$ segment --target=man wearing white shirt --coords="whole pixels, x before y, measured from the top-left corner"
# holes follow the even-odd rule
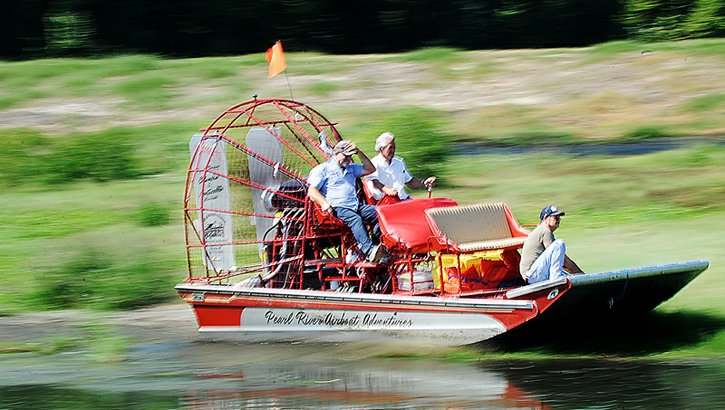
[[[431,188],[435,185],[436,177],[434,176],[429,177],[424,180],[417,180],[409,173],[404,162],[401,158],[395,156],[396,145],[394,135],[389,132],[384,132],[376,140],[375,148],[378,153],[371,161],[377,170],[366,177],[366,183],[369,190],[376,201],[379,201],[386,195],[404,200],[411,198],[405,190],[406,186],[410,188]]]

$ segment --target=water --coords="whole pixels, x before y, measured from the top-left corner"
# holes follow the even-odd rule
[[[674,138],[662,137],[630,142],[611,142],[595,144],[535,144],[516,146],[482,144],[478,143],[456,143],[456,152],[461,155],[497,154],[501,155],[524,154],[543,152],[562,153],[578,156],[593,155],[608,155],[612,156],[633,155],[640,155],[683,148],[699,144],[720,146],[725,146],[725,138],[719,137],[700,138],[696,137],[682,137]]]
[[[725,328],[723,321],[705,314],[664,313],[636,321],[631,326],[598,324],[587,330],[578,325],[552,332],[545,325],[498,341],[465,348],[446,348],[374,341],[341,344],[285,343],[274,344],[218,342],[197,333],[193,314],[188,306],[181,303],[115,314],[74,311],[31,313],[18,316],[0,316],[0,409],[266,409],[329,408],[333,409],[404,408],[572,408],[583,409],[656,408],[725,408],[725,357],[684,362],[654,362],[635,358],[701,343]],[[541,352],[551,357],[580,354],[613,359],[569,360],[562,359],[477,361],[454,361],[451,357],[485,357],[490,351]],[[46,342],[69,337],[78,342],[55,354],[9,353],[9,347]],[[112,346],[119,337],[130,340],[120,352]]]
[[[178,343],[138,343],[117,363],[106,363],[89,351],[70,351],[48,356],[31,353],[4,354],[0,356],[0,409],[182,409],[301,408],[365,409],[374,408],[583,408],[609,409],[630,408],[723,408],[725,404],[725,359],[674,363],[619,360],[521,360],[454,363],[449,360],[383,357],[379,354],[423,352],[427,357],[444,357],[456,351],[400,346],[393,347],[364,344],[260,344],[248,345],[198,340]]]

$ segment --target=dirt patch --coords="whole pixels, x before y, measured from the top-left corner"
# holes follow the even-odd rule
[[[0,327],[3,331],[0,340],[15,342],[40,342],[59,337],[78,337],[84,334],[84,327],[90,324],[99,324],[109,326],[115,335],[126,337],[143,342],[152,342],[167,341],[184,342],[196,340],[203,338],[198,334],[195,318],[192,310],[187,304],[167,304],[154,307],[124,312],[96,312],[76,310],[67,310],[47,312],[29,313],[0,317]]]

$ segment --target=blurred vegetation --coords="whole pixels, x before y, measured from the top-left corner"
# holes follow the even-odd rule
[[[327,96],[331,94],[334,91],[339,90],[340,86],[334,83],[321,81],[312,84],[307,87],[306,88],[307,93],[316,95]]]
[[[624,0],[623,9],[619,16],[619,21],[627,34],[632,38],[647,41],[659,41],[722,36],[725,29],[725,4],[720,0],[698,0],[694,1],[686,0]]]
[[[434,46],[452,47],[466,49],[584,46],[613,40],[630,39],[653,41],[714,37],[725,35],[725,8],[721,0],[621,0],[496,1],[462,0],[443,2],[433,0],[368,2],[360,0],[344,2],[320,1],[293,2],[274,0],[241,3],[227,0],[175,0],[107,2],[96,0],[62,0],[44,1],[30,0],[21,2],[4,2],[0,9],[3,15],[11,16],[0,35],[0,57],[11,58],[81,56],[127,52],[158,53],[175,56],[202,56],[239,54],[266,50],[275,40],[282,39],[289,50],[311,50],[336,53],[363,53],[399,51]]]
[[[175,300],[174,284],[184,276],[185,266],[181,212],[174,204],[179,203],[179,191],[183,185],[183,170],[177,176],[156,176],[139,179],[98,182],[80,180],[60,186],[37,183],[7,189],[0,197],[0,219],[5,221],[6,234],[0,237],[0,258],[3,277],[14,285],[1,289],[0,315],[19,311],[69,308],[118,309],[131,309]]]
[[[80,323],[80,331],[71,336],[63,335],[57,335],[45,340],[38,340],[30,342],[22,342],[0,341],[0,354],[33,352],[42,355],[51,355],[66,352],[88,352],[93,364],[103,363],[108,364],[116,364],[126,359],[126,355],[133,341],[121,335],[109,325],[98,319],[89,316],[85,322]]]
[[[642,127],[634,130],[619,140],[626,141],[638,141],[653,138],[663,138],[673,136],[664,131],[660,128],[656,127]]]
[[[104,309],[130,309],[155,303],[168,299],[168,293],[164,288],[164,281],[156,271],[162,264],[152,260],[151,254],[142,254],[130,261],[118,261],[93,249],[84,249],[83,253],[78,252],[63,264],[42,273],[38,279],[37,293],[33,297],[42,308],[57,309],[93,307]]]
[[[445,135],[447,120],[438,112],[427,109],[415,107],[407,107],[387,116],[384,120],[382,128],[393,132],[397,141],[396,155],[401,156],[405,161],[411,173],[417,178],[424,178],[435,175],[442,175],[446,160],[450,158],[451,142],[455,139],[450,135]]]
[[[0,135],[7,136],[4,150],[0,150],[0,186],[18,186],[36,183],[59,184],[88,180],[99,182],[132,179],[145,175],[152,175],[183,167],[183,161],[187,159],[186,142],[169,141],[166,136],[173,134],[179,125],[165,124],[160,127],[154,126],[131,128],[117,128],[91,133],[84,133],[60,136],[49,136],[35,130],[27,129],[0,130]],[[172,152],[177,148],[182,152]]]
[[[157,203],[145,203],[139,209],[137,215],[137,219],[142,226],[156,226],[165,225],[170,222],[170,210],[163,206]]]
[[[63,183],[81,179],[91,179],[98,182],[121,179],[129,179],[139,175],[133,156],[133,149],[121,134],[108,138],[100,138],[96,135],[82,135],[67,139],[57,140],[59,143],[57,149],[44,159],[45,172],[52,183]]]

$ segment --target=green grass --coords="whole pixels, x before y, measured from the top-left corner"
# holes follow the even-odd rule
[[[320,81],[311,84],[305,88],[307,93],[308,94],[324,96],[328,96],[332,93],[344,87],[332,82],[324,81]]]
[[[184,250],[180,239],[183,234],[179,205],[183,186],[183,175],[148,177],[140,180],[120,181],[109,183],[75,183],[61,189],[6,192],[0,195],[1,219],[5,222],[6,234],[0,237],[0,256],[3,279],[16,285],[0,289],[0,314],[26,310],[46,309],[55,305],[47,297],[54,286],[71,283],[69,297],[76,300],[77,304],[59,301],[67,307],[125,308],[147,305],[174,298],[173,283],[185,274]]]
[[[650,50],[657,44],[644,44],[633,41],[614,41],[607,43],[596,45],[586,50],[585,55],[592,59],[600,61],[610,58],[616,54],[627,53],[631,53],[635,52],[639,53],[646,50]],[[595,60],[585,60],[589,63]]]
[[[684,51],[699,56],[708,56],[721,57],[725,52],[725,45],[720,39],[699,39],[674,42],[644,43],[633,41],[616,41],[605,43],[591,47],[586,50],[585,55],[589,57],[584,62],[589,63],[597,61],[603,61],[617,54],[630,53],[642,54],[664,52],[680,52]]]
[[[130,104],[146,106],[153,108],[163,108],[175,97],[174,89],[177,85],[176,80],[170,74],[151,73],[134,76],[133,78],[119,82],[113,89],[116,93],[126,98]]]
[[[687,50],[687,52],[699,56],[709,56],[722,57],[725,53],[725,44],[719,39],[698,39],[692,40],[656,43],[650,45],[652,50],[671,51],[680,51]]]
[[[540,204],[539,209],[549,201],[577,207],[590,223],[598,225],[611,218],[633,218],[650,220],[655,222],[672,218],[677,219],[679,215],[690,217],[705,213],[725,211],[722,201],[725,197],[722,181],[721,161],[725,160],[725,150],[716,146],[696,146],[691,148],[639,156],[619,157],[580,157],[544,152],[540,154],[499,156],[485,155],[451,160],[446,173],[458,186],[442,193],[464,201],[474,201],[478,198],[495,196],[513,205],[531,203]],[[532,217],[523,220],[536,220],[536,211]],[[637,209],[648,211],[634,214]],[[516,213],[526,212],[525,208]]]
[[[30,342],[26,341],[12,342],[0,340],[0,354],[27,353],[36,353],[42,355],[51,355],[71,351],[87,353],[93,364],[114,364],[119,363],[126,359],[126,353],[134,341],[120,334],[109,325],[100,320],[92,317],[80,325],[82,334],[66,335],[57,335],[44,340]]]
[[[699,96],[693,98],[682,106],[683,111],[696,113],[703,112],[708,112],[717,110],[721,110],[725,108],[725,93],[715,93],[707,95]]]
[[[59,184],[85,179],[103,181],[133,178],[143,175],[152,175],[170,172],[182,173],[188,161],[188,139],[175,137],[179,135],[190,135],[204,123],[180,122],[170,122],[138,127],[112,128],[90,133],[76,133],[51,137],[30,129],[0,129],[0,137],[7,141],[5,148],[0,154],[0,186],[6,185],[23,189],[23,185],[40,182]]]
[[[433,63],[437,65],[444,64],[450,64],[460,59],[460,50],[452,48],[436,47],[432,47],[404,53],[390,57],[386,60],[393,61],[420,63]]]

